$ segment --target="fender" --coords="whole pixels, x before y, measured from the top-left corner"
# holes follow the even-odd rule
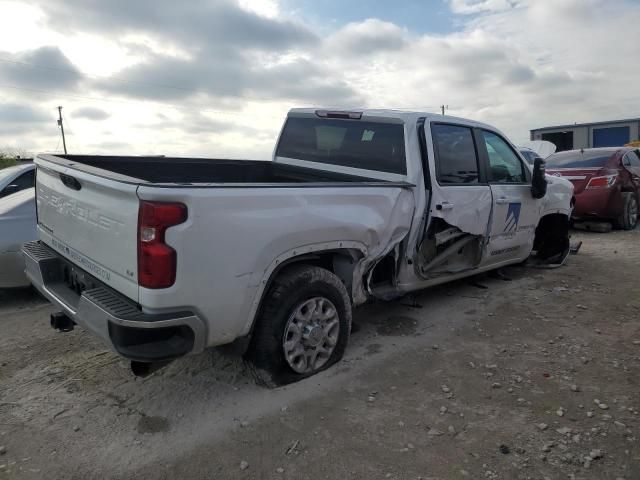
[[[548,184],[547,193],[544,198],[540,216],[540,219],[548,215],[555,214],[562,214],[570,217],[573,209],[573,200],[572,202],[574,188],[571,182],[563,178],[546,175],[546,179]]]
[[[369,252],[366,246],[362,242],[346,241],[339,241],[325,242],[301,246],[284,252],[274,259],[258,279],[250,309],[243,328],[243,333],[248,334],[251,330],[264,296],[268,287],[282,265],[294,258],[301,257],[301,260],[309,254],[350,250],[355,250],[361,253],[362,257],[359,263],[367,256]],[[359,269],[353,268],[354,274],[352,290],[352,295],[356,288],[361,287],[362,279],[355,274]]]

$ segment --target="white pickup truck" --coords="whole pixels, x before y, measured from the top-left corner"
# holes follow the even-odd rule
[[[532,251],[538,262],[561,262],[569,251],[568,227],[573,193],[570,181],[545,175],[542,162],[530,167],[499,130],[478,122],[434,114],[386,110],[342,111],[295,109],[288,114],[271,162],[187,158],[50,155],[37,156],[37,204],[39,241],[23,246],[29,280],[62,312],[51,316],[52,327],[68,331],[77,323],[99,337],[108,346],[140,367],[202,352],[205,348],[237,341],[257,367],[284,381],[305,377],[327,368],[344,354],[351,330],[352,308],[372,298],[389,299],[441,283],[527,260]]]

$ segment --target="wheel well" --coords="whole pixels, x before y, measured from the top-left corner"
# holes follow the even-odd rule
[[[352,249],[337,249],[333,250],[322,251],[305,254],[290,258],[280,264],[272,273],[264,290],[263,297],[273,281],[289,267],[303,263],[320,267],[330,271],[339,277],[350,293],[353,281],[353,271],[357,263],[363,256],[362,252]]]
[[[356,249],[333,249],[303,254],[289,258],[278,265],[271,274],[262,292],[258,308],[256,312],[260,312],[264,299],[272,285],[274,280],[288,269],[296,265],[304,264],[317,266],[328,270],[333,273],[340,279],[347,289],[350,298],[352,299],[353,275],[353,271],[359,261],[363,256],[363,252]]]
[[[627,186],[628,187],[624,187],[621,189],[621,193],[631,193],[635,196],[637,201],[640,202],[640,190],[637,190],[637,191],[631,187]]]
[[[564,214],[557,213],[547,215],[541,218],[536,229],[535,233],[533,249],[538,252],[538,256],[542,258],[548,258],[561,252],[568,246],[569,238],[569,217]]]

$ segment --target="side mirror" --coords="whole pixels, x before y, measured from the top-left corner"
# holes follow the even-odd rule
[[[536,158],[534,162],[531,191],[533,198],[537,199],[541,199],[546,195],[547,189],[547,182],[545,178],[545,164],[544,160],[540,158]]]

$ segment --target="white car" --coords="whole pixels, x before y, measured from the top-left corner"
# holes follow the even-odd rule
[[[31,285],[25,274],[25,268],[24,259],[20,251],[23,244],[36,239],[36,220],[35,189],[31,187],[0,199],[0,288],[24,287]]]
[[[545,177],[541,165],[530,167],[499,129],[474,121],[428,113],[372,110],[354,112],[300,109],[290,111],[271,162],[191,158],[42,155],[37,156],[38,241],[24,245],[27,273],[33,284],[62,311],[52,317],[52,327],[65,331],[79,323],[119,353],[135,362],[162,362],[236,340],[249,344],[248,357],[260,368],[283,380],[311,375],[336,362],[345,351],[351,328],[351,308],[372,299],[391,299],[416,290],[526,260],[535,249],[536,257],[551,263],[561,262],[569,250],[568,230],[573,186],[567,179]]]
[[[5,168],[0,170],[0,198],[2,198],[18,192],[25,189],[34,187],[35,179],[35,164],[31,163],[27,163]]]

